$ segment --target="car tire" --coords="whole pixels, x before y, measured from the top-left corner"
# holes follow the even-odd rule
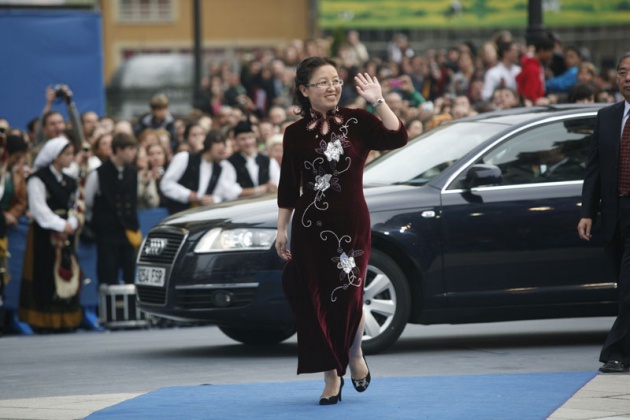
[[[403,272],[395,262],[383,252],[373,249],[370,258],[367,269],[367,273],[364,285],[363,308],[365,316],[365,322],[362,346],[363,352],[367,354],[376,354],[386,349],[395,343],[405,328],[409,317],[411,305],[409,285]]]
[[[277,344],[285,340],[294,335],[296,331],[294,327],[286,327],[282,329],[265,329],[259,328],[255,329],[249,328],[243,328],[225,327],[219,326],[219,329],[230,338],[247,345],[272,345]]]

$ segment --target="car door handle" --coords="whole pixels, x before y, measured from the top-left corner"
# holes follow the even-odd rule
[[[421,217],[426,218],[435,218],[436,216],[436,215],[435,211],[429,210],[425,211],[424,210],[421,214]]]

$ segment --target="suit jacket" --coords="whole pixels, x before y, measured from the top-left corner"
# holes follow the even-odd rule
[[[624,101],[601,109],[598,113],[595,128],[591,142],[582,193],[582,202],[581,217],[595,220],[597,213],[601,210],[602,229],[605,241],[612,241],[617,226],[619,193],[618,188],[619,153],[621,134],[621,126],[624,109]]]

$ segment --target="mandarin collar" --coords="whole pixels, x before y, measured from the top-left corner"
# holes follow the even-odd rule
[[[324,135],[329,133],[333,124],[337,125],[341,125],[344,121],[343,117],[339,114],[339,109],[336,105],[336,107],[328,111],[327,112],[325,117],[319,112],[311,108],[310,113],[311,117],[311,121],[306,125],[307,130],[312,131],[318,130],[320,134]]]

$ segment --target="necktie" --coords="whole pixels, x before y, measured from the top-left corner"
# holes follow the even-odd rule
[[[619,169],[618,173],[619,195],[630,195],[630,118],[628,118],[624,126],[621,138],[619,153]]]

